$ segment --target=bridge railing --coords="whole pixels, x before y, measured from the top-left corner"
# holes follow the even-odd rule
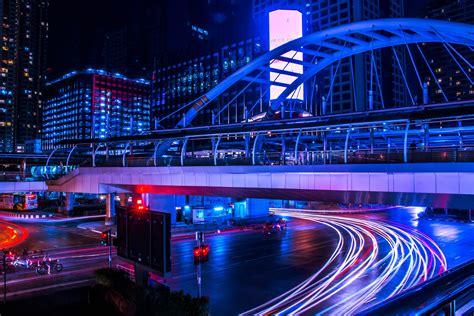
[[[364,315],[466,315],[471,314],[474,307],[474,259],[458,267],[452,269],[436,277],[390,299],[361,312]]]
[[[203,157],[203,156],[188,154],[184,157],[176,156],[172,156],[160,157],[155,159],[150,156],[136,155],[129,155],[124,160],[122,156],[112,156],[106,159],[96,161],[96,166],[111,167],[126,167],[181,166],[235,166],[262,165],[323,165],[346,164],[375,164],[398,163],[427,163],[436,162],[440,163],[457,162],[474,162],[474,148],[455,149],[451,148],[437,148],[424,151],[420,150],[410,150],[408,153],[385,150],[376,150],[372,151],[366,150],[352,151],[345,155],[344,150],[334,150],[325,152],[317,151],[300,152],[297,157],[291,152],[283,154],[280,152],[261,152],[252,157],[247,157],[240,155],[225,154],[221,153],[215,158],[211,155]],[[82,165],[91,167],[92,163]]]

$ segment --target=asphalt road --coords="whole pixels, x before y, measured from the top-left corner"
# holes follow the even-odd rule
[[[293,218],[289,218],[289,229],[284,233],[265,235],[259,230],[250,230],[213,235],[205,239],[211,250],[209,261],[202,265],[202,294],[210,297],[210,307],[212,315],[234,315],[248,311],[260,306],[299,285],[312,276],[326,264],[337,247],[340,239],[336,230],[320,222]],[[38,277],[33,271],[20,271],[8,276],[8,292],[9,298],[31,295],[39,291],[55,290],[59,286],[69,287],[91,283],[94,277],[92,272],[98,268],[107,266],[107,248],[99,245],[99,235],[75,228],[73,224],[50,225],[26,224],[18,224],[29,231],[29,236],[18,246],[45,250],[52,258],[60,258],[66,269],[62,272]],[[438,245],[446,257],[447,268],[452,268],[474,257],[473,224],[420,220],[416,219],[416,209],[399,208],[384,212],[347,216],[347,218],[382,223],[390,226],[392,222],[404,224],[404,230],[417,230],[424,233]],[[196,242],[190,238],[172,240],[172,276],[165,281],[173,289],[197,295],[196,267],[193,260],[192,250]],[[344,263],[350,250],[349,235],[344,233],[344,247],[329,267],[328,273],[334,271]],[[379,261],[390,249],[380,236],[375,238],[379,244],[379,252],[372,258]],[[364,236],[364,244],[360,247],[362,259],[371,258],[369,249],[373,249],[373,242]],[[343,294],[348,295],[361,289],[365,282],[354,282],[343,290]],[[339,299],[336,295],[311,310],[311,313],[326,308]],[[377,280],[382,270],[373,269],[369,271],[364,271],[363,277],[371,276],[371,280]],[[386,293],[381,291],[380,300]],[[357,267],[360,261],[349,268]]]
[[[233,315],[250,311],[255,312],[263,309],[253,309],[292,289],[311,277],[326,264],[337,246],[338,237],[337,231],[323,224],[299,219],[290,218],[289,226],[286,233],[266,236],[259,231],[219,235],[207,239],[211,251],[210,260],[202,265],[202,294],[210,297],[211,313],[215,315]],[[368,282],[380,281],[380,290],[369,303],[373,303],[389,296],[399,283],[407,286],[432,276],[474,258],[474,225],[470,224],[423,220],[417,220],[418,209],[397,208],[387,211],[346,217],[366,221],[370,231],[370,222],[377,222],[398,234],[406,231],[410,234],[417,231],[427,235],[418,236],[423,241],[432,239],[445,255],[445,267],[439,262],[424,275],[423,259],[412,262],[407,259],[387,286],[380,279],[384,270],[390,275],[396,270],[386,270],[390,265],[383,262],[378,269],[365,269],[360,271],[360,277],[342,290],[306,312],[310,314],[323,310],[339,302],[342,298],[362,290]],[[197,296],[196,268],[193,262],[192,253],[193,241],[182,241],[173,243],[173,277],[166,281],[174,289],[182,289]],[[348,234],[344,233],[344,246],[336,259],[320,278],[324,277],[342,265],[347,258],[351,243]],[[373,257],[373,264],[386,256],[392,248],[382,237],[374,233],[379,250]],[[359,248],[361,260],[368,260],[374,248],[374,244],[365,238],[365,244]],[[404,271],[410,269],[410,265],[419,265],[420,273],[414,272],[405,280]],[[341,284],[326,288],[325,293],[338,290]],[[363,262],[356,260],[349,268],[351,272]],[[398,223],[403,225],[398,233]]]

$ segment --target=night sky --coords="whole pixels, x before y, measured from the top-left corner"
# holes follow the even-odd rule
[[[75,1],[51,0],[50,5],[50,30],[48,64],[49,71],[54,73],[68,71],[82,65],[97,63],[103,44],[104,31],[120,26],[129,18],[129,10],[125,4],[133,1],[119,0],[85,0]]]
[[[213,23],[217,32],[224,30],[219,37],[227,36],[231,30],[226,30],[223,26],[226,22],[230,25],[239,24],[243,16],[247,17],[252,13],[247,9],[251,7],[251,0],[215,0],[212,7],[208,7],[208,0],[77,0],[50,0],[50,30],[48,62],[48,76],[52,78],[68,71],[83,67],[100,67],[103,63],[102,53],[104,45],[104,39],[106,32],[128,25],[134,27],[147,27],[157,22],[160,18],[167,21],[166,28],[176,30],[185,25],[190,16],[202,18],[197,24]],[[406,11],[408,16],[419,16],[428,0],[412,0],[407,3]],[[170,32],[165,45],[180,48],[179,37],[179,31]],[[233,12],[234,17],[225,16],[226,10],[230,5],[235,6],[241,12]],[[168,6],[168,12],[175,12],[160,17],[160,9],[164,6]],[[240,26],[231,32],[240,33],[241,37],[247,36]]]

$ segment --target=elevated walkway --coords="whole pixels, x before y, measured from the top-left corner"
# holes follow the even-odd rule
[[[471,208],[474,202],[474,163],[418,163],[416,164],[387,164],[292,166],[232,166],[202,167],[106,167],[80,168],[56,180],[47,181],[49,191],[66,192],[99,193],[127,192],[159,194],[219,196],[242,198],[261,198],[331,201],[361,203],[443,207],[466,209]]]
[[[46,191],[49,189],[44,181],[1,181],[0,184],[0,194],[3,193],[8,193],[29,192],[39,192]]]

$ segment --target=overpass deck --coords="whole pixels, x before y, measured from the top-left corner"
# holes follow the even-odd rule
[[[224,167],[108,167],[80,168],[57,180],[47,181],[49,191],[97,193],[129,192],[159,194],[225,196],[240,198],[260,198],[333,201],[359,203],[370,203],[461,208],[471,208],[474,201],[474,163],[419,163],[417,164],[375,164],[353,165],[299,166],[240,166]]]

